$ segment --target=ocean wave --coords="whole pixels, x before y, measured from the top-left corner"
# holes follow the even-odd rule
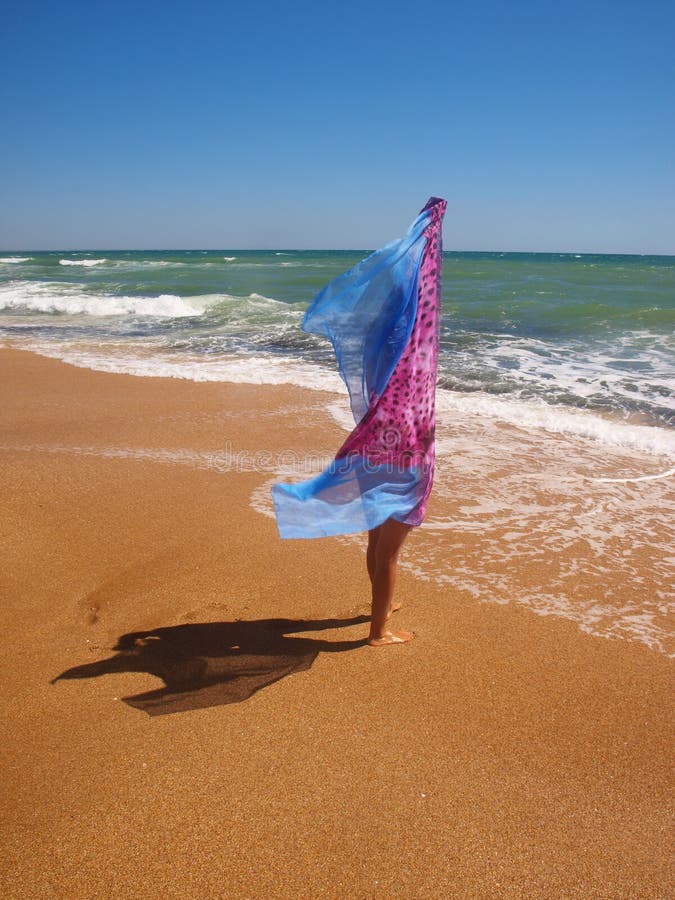
[[[127,259],[108,259],[107,262],[109,266],[119,269],[124,269],[134,272],[139,272],[159,270],[188,270],[195,273],[198,278],[201,273],[213,270],[224,269],[232,265],[241,266],[237,257],[226,257],[212,258],[196,257],[189,260],[167,259],[147,259],[143,260]]]
[[[221,263],[199,260],[190,261],[172,260],[130,260],[122,259],[120,260],[108,260],[109,264],[115,268],[128,270],[132,272],[139,272],[170,269],[194,269],[198,267],[201,269],[212,267]]]
[[[15,282],[0,286],[0,309],[11,310],[28,310],[35,312],[93,316],[98,317],[132,315],[156,317],[160,318],[197,316],[203,311],[177,295],[165,294],[154,297],[139,297],[89,294],[75,291],[64,291],[61,285]]]
[[[675,460],[675,432],[658,426],[634,425],[602,417],[586,410],[561,409],[542,400],[526,400],[480,393],[462,394],[440,389],[437,393],[437,417],[440,425],[449,425],[456,419],[458,414],[489,417],[522,429],[541,429],[559,434],[582,438],[617,448],[639,451]]]
[[[166,318],[210,315],[214,316],[214,326],[221,326],[260,329],[261,321],[265,325],[261,334],[267,334],[270,327],[278,323],[279,318],[295,323],[301,314],[296,304],[291,304],[255,292],[245,296],[222,293],[199,294],[183,297],[170,293],[164,293],[157,296],[135,296],[88,292],[75,285],[58,282],[47,282],[14,280],[0,285],[0,310],[10,310],[90,316],[95,317],[134,315]]]
[[[31,261],[32,257],[18,257],[14,256],[12,257],[6,257],[0,258],[0,263],[17,264],[26,262]]]
[[[254,292],[248,295],[248,299],[258,301],[262,301],[266,303],[277,305],[284,307],[288,307],[289,305],[283,301],[273,298],[262,295]]]
[[[639,330],[589,343],[542,341],[532,337],[482,335],[476,339],[472,335],[446,334],[443,351],[439,362],[440,385],[452,389],[483,390],[492,393],[543,393],[550,401],[599,409],[616,407],[618,399],[624,410],[651,414],[664,419],[675,410],[675,370],[672,340],[666,335]]]
[[[72,260],[64,259],[59,259],[59,264],[63,266],[79,266],[90,267],[102,264],[107,262],[106,258],[96,259]]]
[[[202,269],[221,265],[221,260],[205,260],[201,259],[187,260],[153,259],[102,258],[93,260],[73,260],[63,259],[59,260],[59,265],[68,266],[91,267],[104,264],[108,267],[116,269],[124,269],[136,272],[147,270],[181,268]]]

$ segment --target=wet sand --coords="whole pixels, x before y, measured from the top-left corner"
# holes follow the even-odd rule
[[[273,476],[275,453],[304,450],[309,428],[318,454],[331,452],[343,433],[323,410],[328,396],[288,387],[206,384],[95,373],[14,349],[0,349],[0,378],[3,385],[1,567],[4,693],[1,752],[5,778],[0,801],[4,897],[436,897],[665,898],[674,893],[669,841],[672,818],[672,662],[641,644],[584,635],[573,622],[510,605],[479,604],[471,597],[400,571],[398,624],[418,634],[412,644],[377,650],[364,646],[369,595],[362,546],[333,540],[280,542],[273,520],[250,508],[251,495]],[[244,472],[223,452],[268,451]],[[403,552],[413,560],[417,537],[414,533]]]

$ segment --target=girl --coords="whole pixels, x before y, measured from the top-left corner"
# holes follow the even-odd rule
[[[398,554],[409,531],[423,521],[433,480],[435,406],[442,263],[441,230],[446,201],[432,197],[403,238],[386,246],[328,284],[308,308],[301,328],[327,337],[333,345],[341,375],[347,386],[356,426],[325,471],[311,480],[294,484],[275,484],[272,489],[277,522],[281,538],[307,538],[368,531],[367,565],[372,587],[371,627],[368,642],[373,647],[410,641],[412,633],[386,628],[388,618],[398,607],[392,605]]]

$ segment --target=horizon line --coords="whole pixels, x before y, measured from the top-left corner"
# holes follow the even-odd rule
[[[141,253],[145,252],[184,253],[210,253],[243,252],[247,253],[282,252],[290,253],[297,252],[329,253],[333,252],[356,253],[373,253],[377,248],[345,248],[337,247],[329,248],[271,247],[215,247],[211,248],[151,247],[121,248],[101,247],[60,248],[40,249],[17,248],[0,249],[0,254],[57,253]],[[589,256],[656,256],[668,258],[675,257],[675,252],[671,253],[649,251],[591,250],[551,250],[453,249],[443,248],[443,253],[458,253],[521,255],[566,255]]]

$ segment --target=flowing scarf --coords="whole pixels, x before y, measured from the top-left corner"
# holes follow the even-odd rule
[[[390,518],[414,526],[422,524],[434,476],[435,396],[441,302],[442,244],[441,231],[447,201],[431,197],[404,237],[383,247],[325,286],[309,307],[301,324],[304,331],[325,336],[333,345],[341,375],[346,384],[356,426],[325,471],[306,482],[275,484],[272,489],[277,524],[281,538],[313,538],[371,530]]]

